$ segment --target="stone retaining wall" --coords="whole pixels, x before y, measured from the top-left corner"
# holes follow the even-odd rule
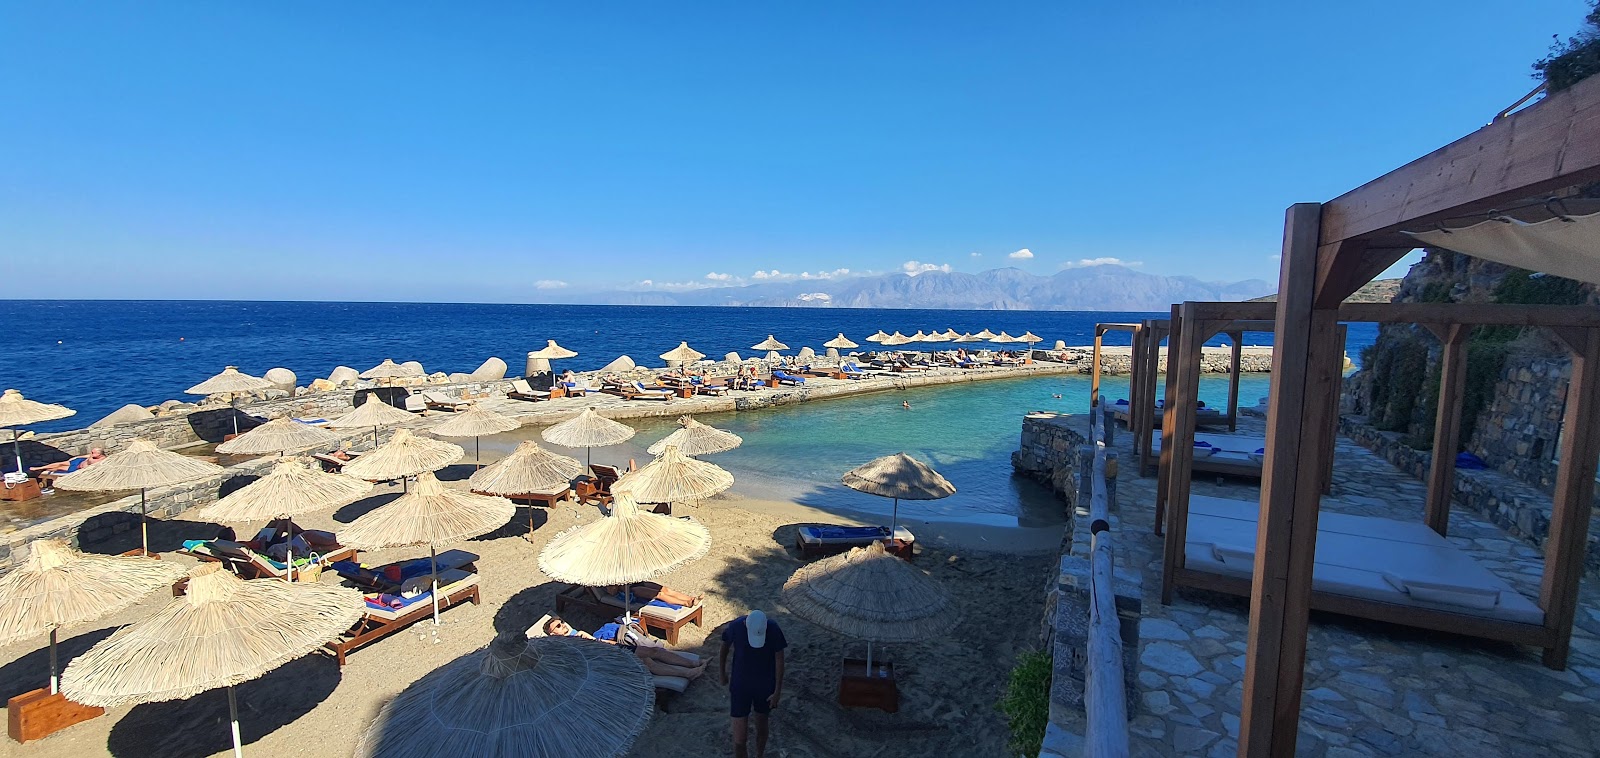
[[[1478,418],[1468,447],[1494,469],[1548,492],[1553,491],[1566,394],[1571,371],[1570,356],[1562,355],[1555,357],[1536,357],[1507,363],[1488,406]]]

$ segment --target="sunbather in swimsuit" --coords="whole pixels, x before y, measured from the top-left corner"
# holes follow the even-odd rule
[[[30,468],[30,471],[38,473],[70,473],[78,470],[86,466],[92,465],[105,459],[106,455],[102,448],[92,448],[88,455],[75,457],[68,460]]]
[[[631,647],[634,653],[652,674],[663,676],[674,676],[692,680],[703,674],[709,660],[703,660],[697,664],[690,659],[666,649],[636,645],[628,645],[624,641],[624,646]],[[575,636],[618,645],[617,637],[621,634],[621,624],[611,623],[604,625],[593,635],[574,629],[560,617],[553,617],[543,625],[545,634],[552,636]]]

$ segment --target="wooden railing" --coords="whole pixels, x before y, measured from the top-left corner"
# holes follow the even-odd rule
[[[1091,758],[1122,758],[1129,755],[1129,740],[1123,645],[1113,586],[1114,556],[1110,516],[1110,489],[1107,482],[1117,477],[1116,461],[1107,462],[1108,431],[1103,396],[1097,396],[1091,410],[1091,434],[1094,453],[1091,475],[1090,520],[1091,544],[1090,553],[1091,599],[1087,654],[1085,697],[1087,755]]]

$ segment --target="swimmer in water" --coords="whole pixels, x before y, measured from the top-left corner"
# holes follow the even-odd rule
[[[902,405],[904,409],[910,409],[911,407],[909,403],[909,401],[903,401]]]

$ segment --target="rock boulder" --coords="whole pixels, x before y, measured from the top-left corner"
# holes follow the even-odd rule
[[[470,374],[473,381],[495,381],[505,378],[508,367],[505,361],[497,357],[489,357],[481,365]]]

